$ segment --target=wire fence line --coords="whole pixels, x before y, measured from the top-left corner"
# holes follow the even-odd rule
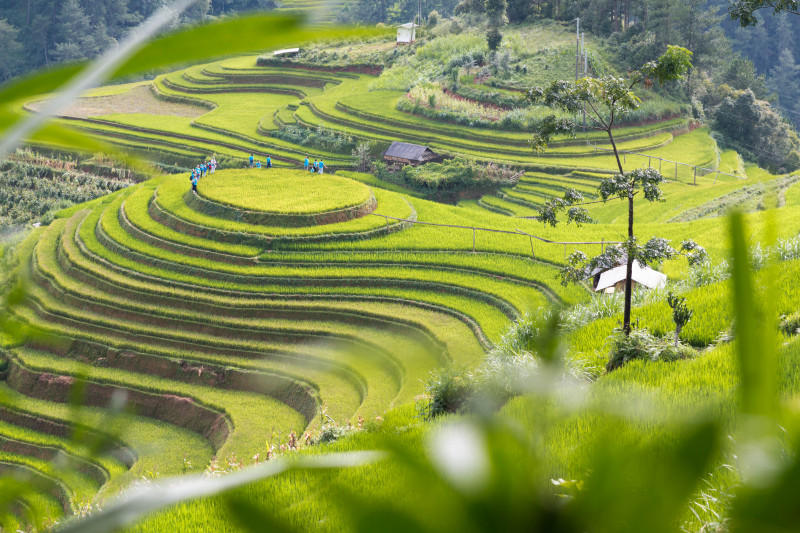
[[[722,175],[740,179],[747,179],[746,176],[740,176],[723,172],[718,169],[712,169],[695,165],[674,161],[651,155],[637,152],[620,150],[618,153],[624,157],[627,155],[632,155],[648,159],[648,168],[653,168],[653,160],[659,162],[659,172],[662,172],[663,164],[675,165],[675,180],[678,181],[678,171],[679,167],[687,167],[693,170],[693,182],[696,186],[698,173],[702,176],[708,175],[714,173],[715,176],[713,184],[715,184],[719,176]],[[595,151],[614,152],[612,149],[604,148],[587,141],[587,145],[593,147]]]
[[[476,253],[477,250],[476,243],[477,232],[482,232],[521,236],[528,237],[530,243],[532,259],[536,259],[534,243],[534,240],[550,245],[564,245],[564,257],[567,258],[567,253],[568,246],[587,245],[600,245],[602,254],[605,250],[605,246],[613,244],[623,244],[623,241],[608,241],[604,239],[600,241],[578,241],[574,242],[556,241],[537,236],[517,229],[515,231],[503,230],[473,226],[457,225],[425,222],[375,213],[369,213],[370,216],[375,216],[385,218],[387,230],[389,227],[389,220],[404,222],[413,224],[454,229],[472,230],[472,252]]]

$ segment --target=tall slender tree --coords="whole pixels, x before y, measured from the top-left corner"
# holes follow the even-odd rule
[[[788,112],[791,118],[800,118],[800,117],[794,117],[795,113],[800,113],[800,65],[796,64],[794,56],[790,49],[784,49],[781,53],[777,64],[770,72],[768,87],[778,94],[778,106],[784,111]]]
[[[669,247],[664,239],[653,239],[643,247],[638,245],[634,232],[634,198],[641,193],[647,201],[662,201],[659,185],[665,180],[658,171],[650,168],[625,171],[614,136],[613,129],[621,115],[638,107],[641,101],[632,90],[639,86],[649,86],[654,83],[663,84],[684,78],[692,65],[692,52],[682,47],[669,46],[666,52],[656,61],[649,62],[623,79],[612,76],[597,78],[584,78],[575,82],[558,81],[545,88],[535,87],[528,92],[529,100],[564,110],[577,118],[585,104],[588,116],[596,128],[605,132],[611,144],[619,173],[601,182],[599,192],[604,202],[613,197],[628,201],[628,238],[623,247],[626,257],[626,276],[623,332],[628,336],[631,332],[632,280],[634,261],[646,262],[668,257],[678,252]],[[540,219],[555,226],[557,213],[569,207],[568,220],[579,224],[589,220],[587,211],[577,205],[582,197],[571,190],[563,200],[557,199],[544,205]],[[578,126],[577,119],[559,119],[552,115],[544,120],[533,136],[533,148],[538,151],[544,150],[553,136],[559,133],[574,134]],[[565,275],[565,280],[584,275],[588,266],[583,254],[572,258]]]
[[[18,39],[19,30],[10,25],[5,19],[0,19],[0,81],[6,81],[15,75],[23,60],[23,48]]]

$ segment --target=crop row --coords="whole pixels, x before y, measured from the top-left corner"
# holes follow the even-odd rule
[[[187,327],[189,327],[188,325]],[[391,345],[390,343],[389,345]]]

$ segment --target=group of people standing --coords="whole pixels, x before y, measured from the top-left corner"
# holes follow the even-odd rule
[[[261,162],[254,159],[254,154],[251,153],[249,160],[249,167],[252,168],[258,168],[258,169],[262,168]],[[266,168],[272,168],[271,156],[268,155],[265,164]]]
[[[209,174],[213,174],[217,167],[217,162],[214,156],[207,161],[205,161],[196,166],[191,172],[190,179],[193,193],[197,193],[197,184],[199,179]],[[322,160],[314,160],[312,164],[307,155],[304,160],[304,170],[315,173],[324,174],[325,164]],[[254,154],[251,153],[248,159],[250,168],[263,168],[260,161],[255,160]],[[272,168],[272,163],[271,156],[268,155],[265,164],[265,168]]]
[[[321,174],[324,173],[325,163],[321,160],[314,160],[313,164],[310,163],[308,156],[306,156],[304,160],[304,170]],[[249,168],[262,168],[262,165],[260,161],[256,160],[253,153],[251,153],[248,159],[249,163]],[[272,163],[271,156],[268,155],[266,159],[265,166],[267,168],[272,168]]]
[[[192,192],[197,193],[197,183],[200,178],[214,173],[217,167],[217,163],[215,157],[212,156],[210,159],[197,165],[191,172],[190,179],[192,187]]]
[[[310,164],[308,156],[306,156],[304,162],[304,170],[312,172],[316,172],[321,174],[324,173],[325,164],[321,159],[318,161],[315,159],[312,166]]]

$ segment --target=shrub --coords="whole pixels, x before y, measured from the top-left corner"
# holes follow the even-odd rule
[[[355,432],[356,430],[352,425],[342,425],[335,423],[326,423],[321,428],[320,434],[314,443],[317,444],[322,444],[334,442]]]
[[[0,373],[4,373],[4,372],[8,371],[9,365],[9,360],[6,354],[4,353],[0,353]]]
[[[407,166],[398,172],[389,172],[385,166],[377,166],[377,176],[382,180],[400,184],[425,193],[448,193],[473,188],[481,188],[494,187],[511,184],[510,178],[515,174],[513,170],[492,165],[491,167],[461,158],[455,158],[441,163],[430,163],[417,167]]]
[[[780,324],[780,330],[787,335],[792,336],[797,335],[800,331],[800,312],[796,312],[789,315],[785,315],[781,317]]]
[[[430,27],[434,27],[437,25],[441,18],[440,14],[436,10],[432,10],[429,14],[427,20],[429,28]]]
[[[320,126],[315,129],[304,128],[296,125],[288,125],[272,133],[272,136],[293,143],[335,152],[345,152],[355,150],[356,144],[353,138],[324,127]]]
[[[357,144],[351,153],[354,158],[353,167],[359,172],[364,172],[366,173],[374,171],[374,166],[371,154],[371,146],[369,142],[362,142]]]
[[[428,420],[444,414],[451,414],[460,412],[466,408],[476,391],[476,385],[474,376],[466,370],[452,367],[446,367],[430,374],[425,384],[426,398],[421,407],[420,414]]]
[[[634,360],[657,361],[672,361],[691,358],[695,355],[695,351],[690,347],[680,343],[676,346],[667,339],[655,336],[645,329],[633,329],[629,336],[624,335],[621,330],[615,330],[612,347],[606,370],[610,372]]]

